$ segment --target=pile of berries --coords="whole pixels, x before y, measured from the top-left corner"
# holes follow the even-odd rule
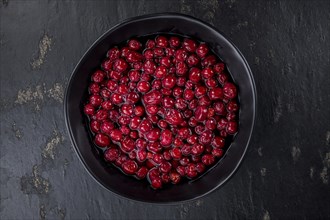
[[[104,153],[104,159],[108,162],[113,164],[125,174],[134,176],[139,179],[147,179],[153,188],[157,189],[168,183],[178,184],[184,178],[192,179],[203,173],[214,164],[223,156],[226,139],[232,137],[238,130],[238,116],[237,88],[226,71],[225,64],[216,57],[205,43],[196,41],[190,38],[183,38],[172,35],[166,36],[162,35],[142,42],[137,39],[131,39],[124,46],[111,48],[107,53],[107,57],[102,63],[100,69],[95,71],[91,76],[88,100],[84,106],[84,113],[89,117],[89,127],[93,134],[94,142]]]

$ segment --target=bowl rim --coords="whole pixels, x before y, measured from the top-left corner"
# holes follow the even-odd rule
[[[229,179],[236,173],[242,162],[248,149],[255,126],[257,117],[257,92],[254,78],[251,69],[242,53],[232,41],[222,32],[212,25],[198,18],[185,14],[174,12],[163,12],[161,13],[153,13],[137,16],[131,17],[118,22],[118,23],[110,28],[94,41],[92,45],[86,50],[77,63],[72,72],[68,80],[68,84],[65,91],[63,107],[64,107],[65,124],[70,137],[70,141],[80,161],[87,172],[95,181],[109,192],[118,197],[126,199],[131,201],[144,203],[149,204],[170,205],[174,205],[186,203],[199,199],[215,191],[228,182]],[[252,122],[251,128],[247,139],[246,144],[244,151],[237,162],[235,167],[230,173],[223,181],[216,185],[210,190],[206,192],[189,199],[182,200],[178,201],[160,202],[154,202],[146,200],[141,199],[135,199],[127,197],[114,190],[109,188],[102,183],[86,163],[84,159],[79,150],[76,142],[69,122],[68,103],[68,94],[72,86],[72,80],[77,73],[78,75],[78,69],[85,58],[108,34],[119,26],[123,26],[133,21],[150,18],[155,18],[170,17],[182,18],[194,21],[209,28],[223,36],[234,48],[237,52],[244,63],[247,70],[249,80],[252,86],[252,107],[253,111]]]

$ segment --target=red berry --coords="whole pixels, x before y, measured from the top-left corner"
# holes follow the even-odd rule
[[[135,173],[138,169],[138,166],[136,162],[132,160],[128,160],[124,162],[123,161],[122,167],[123,171],[127,174],[131,175]]]
[[[106,150],[104,154],[104,157],[106,161],[114,162],[120,155],[120,151],[116,148],[110,148]]]
[[[110,144],[110,140],[108,136],[104,134],[99,133],[99,134],[96,135],[94,141],[97,146],[101,147],[105,147],[109,145]]]
[[[142,44],[137,40],[133,39],[128,41],[128,45],[131,50],[140,50],[142,46]]]

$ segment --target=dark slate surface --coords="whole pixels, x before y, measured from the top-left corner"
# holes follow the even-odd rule
[[[2,0],[0,4],[1,106],[1,153],[0,158],[1,192],[0,219],[265,219],[330,219],[330,190],[329,186],[330,150],[329,70],[330,66],[330,4],[326,1],[292,1],[184,0],[178,1],[158,0],[90,1],[81,0],[72,1]],[[198,17],[214,25],[228,36],[243,52],[252,69],[258,92],[258,118],[255,131],[245,159],[235,176],[219,190],[201,199],[189,203],[171,206],[145,204],[120,198],[102,188],[86,172],[74,152],[65,128],[63,112],[63,94],[69,77],[75,65],[86,50],[99,36],[112,26],[129,17],[150,13],[167,11],[180,12]]]

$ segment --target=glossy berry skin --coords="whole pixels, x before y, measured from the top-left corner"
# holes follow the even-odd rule
[[[101,147],[105,147],[109,145],[110,144],[110,140],[108,136],[104,134],[99,133],[99,134],[96,135],[94,141],[97,146]]]
[[[100,66],[91,73],[87,100],[83,102],[82,110],[88,119],[87,125],[91,132],[95,146],[103,150],[103,158],[105,162],[113,164],[125,174],[150,183],[151,189],[160,190],[168,184],[177,184],[184,180],[197,178],[205,172],[224,156],[231,138],[239,131],[239,123],[238,119],[240,107],[238,100],[238,87],[233,82],[224,63],[214,54],[207,44],[194,39],[165,34],[145,39],[137,38],[127,40],[125,45],[112,47],[100,61]]]

